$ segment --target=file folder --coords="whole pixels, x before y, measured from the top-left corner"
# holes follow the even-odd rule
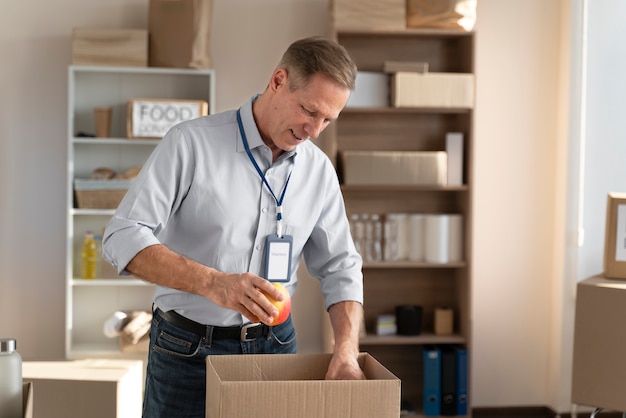
[[[441,391],[441,350],[436,346],[426,345],[423,350],[423,411],[425,416],[439,416],[441,412],[441,401],[440,397]]]
[[[441,416],[455,416],[457,411],[457,398],[456,394],[457,380],[456,351],[453,346],[443,346],[441,350]]]
[[[457,416],[465,416],[468,412],[468,407],[467,388],[468,384],[467,363],[467,351],[465,347],[461,346],[456,346],[455,348],[456,352],[457,380],[456,392],[457,396],[456,408],[457,412],[456,411]]]

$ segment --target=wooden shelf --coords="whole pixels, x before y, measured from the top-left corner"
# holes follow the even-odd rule
[[[387,214],[461,214],[463,221],[463,261],[439,264],[412,261],[363,263],[365,327],[374,332],[378,316],[393,314],[398,305],[417,305],[422,307],[422,330],[431,331],[414,336],[381,336],[369,334],[360,339],[361,346],[402,379],[402,398],[418,409],[417,413],[402,416],[422,417],[419,410],[423,404],[423,346],[433,344],[461,344],[471,350],[471,298],[473,158],[473,126],[474,110],[470,108],[426,107],[396,108],[392,106],[376,107],[351,107],[344,109],[337,121],[330,125],[320,145],[334,163],[341,182],[345,163],[342,153],[348,151],[416,151],[421,152],[446,151],[446,133],[457,132],[463,133],[463,185],[454,186],[390,185],[341,185],[348,215],[359,214],[379,214],[383,220]],[[333,36],[350,54],[360,71],[382,72],[386,61],[427,62],[431,72],[474,73],[474,32],[428,29],[378,30],[349,30],[335,29]],[[445,306],[454,309],[454,335],[434,335],[434,314],[436,309]]]
[[[360,345],[415,345],[438,344],[465,344],[466,340],[463,336],[457,335],[444,336],[432,334],[422,334],[414,336],[391,335],[387,336],[381,336],[370,334],[360,339]]]

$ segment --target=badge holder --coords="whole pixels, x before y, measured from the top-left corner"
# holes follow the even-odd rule
[[[264,278],[271,282],[290,282],[291,261],[293,242],[293,237],[290,235],[283,235],[279,237],[276,233],[266,237],[265,256],[265,274]]]

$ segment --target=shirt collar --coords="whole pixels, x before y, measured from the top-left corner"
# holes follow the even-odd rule
[[[260,96],[260,94],[256,94],[248,100],[245,104],[241,106],[240,111],[242,122],[246,135],[248,145],[251,150],[261,146],[265,144],[261,136],[253,116],[252,109],[252,105],[256,99]],[[245,152],[245,150],[240,132],[238,130],[237,152]],[[289,158],[297,154],[297,148],[292,151],[286,152],[279,157],[279,161]]]

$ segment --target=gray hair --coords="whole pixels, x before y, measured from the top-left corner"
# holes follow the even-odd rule
[[[354,90],[357,67],[348,54],[344,47],[330,40],[320,37],[308,37],[294,42],[290,45],[283,55],[277,67],[286,69],[290,80],[289,87],[291,91],[306,87],[312,76],[316,74],[324,75],[352,91]]]

